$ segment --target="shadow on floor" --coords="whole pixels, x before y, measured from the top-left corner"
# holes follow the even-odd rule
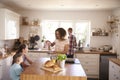
[[[92,78],[87,78],[87,80],[98,80],[100,79]]]

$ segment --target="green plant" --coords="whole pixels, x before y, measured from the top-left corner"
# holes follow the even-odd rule
[[[44,42],[46,38],[44,37],[46,36],[42,36],[42,38],[41,42]]]
[[[58,60],[60,60],[61,61],[66,59],[68,57],[64,54],[58,54],[57,59]]]

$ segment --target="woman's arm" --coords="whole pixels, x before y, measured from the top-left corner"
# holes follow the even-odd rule
[[[54,46],[55,44],[55,42],[51,43],[51,46]]]
[[[25,57],[29,64],[32,64],[33,63],[32,60],[30,60],[25,54]]]
[[[29,66],[30,65],[28,65],[24,62],[22,62],[21,65],[23,69],[24,69]]]
[[[32,61],[24,54],[23,58],[23,62],[21,64],[22,68],[24,69],[29,66],[29,65],[25,63],[25,61],[26,59],[28,63],[31,64],[32,64]]]
[[[64,53],[66,54],[68,52],[69,48],[69,44],[66,44],[64,47]]]

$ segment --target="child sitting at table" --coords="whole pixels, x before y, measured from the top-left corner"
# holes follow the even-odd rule
[[[10,68],[10,76],[12,80],[20,80],[20,75],[23,70],[20,64],[23,62],[22,53],[18,54],[16,54],[13,56],[13,60],[12,65]]]

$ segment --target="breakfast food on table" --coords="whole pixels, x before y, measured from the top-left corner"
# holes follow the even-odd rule
[[[56,62],[55,60],[49,60],[45,62],[43,67],[41,68],[43,69],[54,73],[62,70]]]
[[[49,60],[45,62],[44,66],[47,67],[52,67],[55,63],[53,61]]]
[[[56,63],[53,67],[53,69],[57,71],[61,70],[61,69]]]

